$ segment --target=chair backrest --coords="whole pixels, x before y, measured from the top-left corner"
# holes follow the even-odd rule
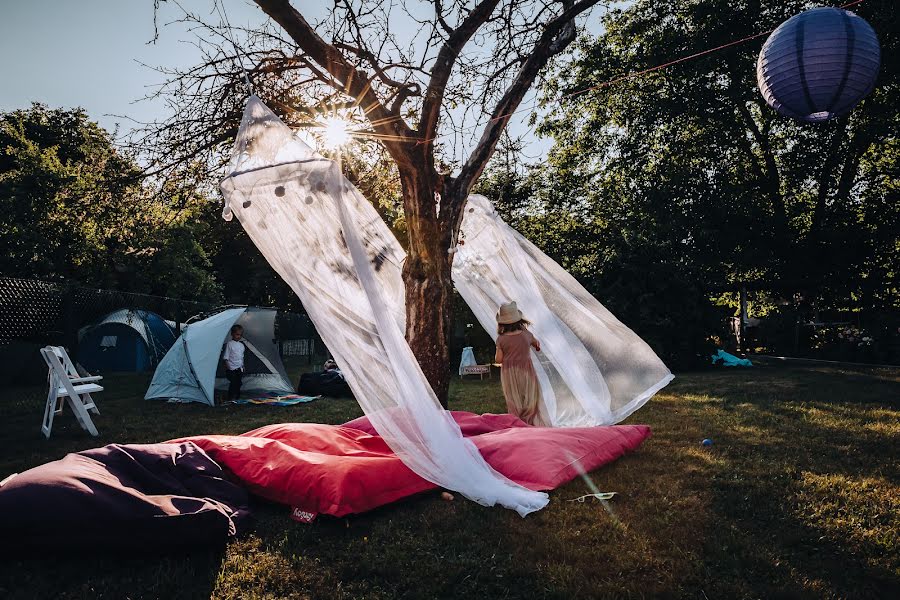
[[[60,346],[47,346],[57,357],[65,368],[66,373],[70,377],[81,377],[67,353],[64,347]]]
[[[57,352],[57,349],[62,351],[64,358],[69,359],[64,349],[60,347],[48,346],[40,350],[41,353],[50,370],[49,375],[51,389],[59,390],[60,385],[64,387],[69,395],[74,398],[78,397],[73,385],[66,367]],[[75,377],[78,376],[76,371]]]

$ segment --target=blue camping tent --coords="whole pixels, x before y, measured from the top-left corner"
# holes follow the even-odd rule
[[[185,402],[198,402],[214,405],[214,390],[227,388],[221,357],[224,345],[229,337],[231,326],[238,323],[244,328],[242,342],[246,348],[242,394],[292,394],[294,390],[280,358],[274,334],[276,309],[251,307],[227,308],[205,319],[186,325],[181,336],[159,364],[144,399],[164,399]]]
[[[115,371],[136,372],[151,370],[157,365],[175,341],[175,333],[162,317],[150,311],[128,309],[121,309],[108,314],[96,323],[82,330],[79,335],[78,362],[90,372],[111,372]]]

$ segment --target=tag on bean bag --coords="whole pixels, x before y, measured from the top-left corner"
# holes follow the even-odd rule
[[[310,523],[316,519],[317,513],[309,512],[301,510],[300,508],[294,507],[290,515],[293,520],[306,524]]]

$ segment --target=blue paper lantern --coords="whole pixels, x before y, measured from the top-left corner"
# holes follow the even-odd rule
[[[772,33],[763,46],[757,62],[757,79],[760,90],[767,103],[781,114],[806,122],[819,122],[828,120],[848,112],[873,90],[880,65],[880,46],[875,32],[865,20],[851,12],[838,8],[825,7],[808,10],[785,21]]]

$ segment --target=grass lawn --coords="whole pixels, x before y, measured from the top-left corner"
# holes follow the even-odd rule
[[[900,597],[900,473],[900,371],[776,366],[683,374],[627,422],[651,424],[655,434],[640,450],[590,475],[601,490],[619,492],[606,511],[600,503],[567,501],[589,491],[580,479],[552,492],[549,507],[524,519],[509,510],[481,507],[462,498],[446,503],[434,492],[349,519],[320,518],[309,526],[290,521],[285,506],[259,505],[255,532],[224,547],[176,555],[121,556],[95,555],[13,559],[0,563],[0,598],[437,598],[460,597],[510,598],[689,597],[703,599],[757,597]],[[75,451],[113,442],[142,443],[201,433],[239,433],[271,422],[296,421],[339,423],[362,414],[352,400],[328,400],[292,407],[175,405],[141,400],[148,377],[110,376],[103,381],[108,391],[98,395],[100,439],[79,431],[68,409],[58,420],[49,442],[39,434],[43,390],[6,390],[0,400],[0,478]],[[453,384],[451,408],[481,412],[503,411],[498,379]],[[698,445],[706,436],[715,441],[709,450]]]

